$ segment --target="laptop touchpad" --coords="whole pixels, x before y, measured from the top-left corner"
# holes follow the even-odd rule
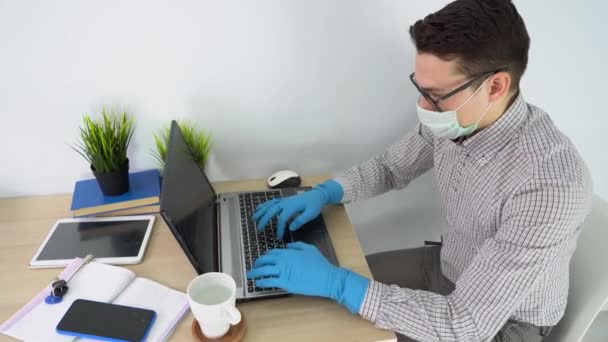
[[[322,220],[323,219],[317,218],[294,232],[290,232],[291,241],[301,241],[310,244],[315,245],[324,256],[334,265],[339,266],[331,240]],[[314,224],[316,220],[320,220],[320,226]]]

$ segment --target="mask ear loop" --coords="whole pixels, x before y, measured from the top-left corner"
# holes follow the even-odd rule
[[[463,103],[456,109],[454,110],[457,112],[459,110],[475,96],[482,88],[485,84],[491,77],[489,77],[489,78],[485,80],[473,94]]]
[[[487,107],[483,114],[480,117],[476,122],[475,125],[478,125],[479,123],[483,118],[489,111],[490,108],[493,103],[491,102],[490,102]]]
[[[464,103],[455,110],[456,113],[462,107],[472,98],[480,91],[485,84],[491,77],[490,77],[484,81],[480,86]],[[475,123],[471,125],[476,125],[480,124],[479,123],[488,112],[490,108],[493,103],[491,102],[490,102],[483,113]],[[469,126],[466,127],[469,127],[470,125]]]

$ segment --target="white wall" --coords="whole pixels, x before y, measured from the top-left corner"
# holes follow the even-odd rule
[[[339,0],[277,1],[59,1],[47,2],[0,0],[0,104],[1,132],[0,197],[70,192],[76,179],[91,176],[85,161],[67,146],[75,141],[83,112],[98,114],[102,105],[124,108],[136,115],[137,128],[130,154],[132,170],[156,166],[150,154],[153,132],[175,118],[191,118],[214,130],[216,145],[208,170],[212,180],[264,177],[276,169],[291,168],[303,173],[338,172],[377,153],[415,125],[414,102],[416,94],[407,77],[413,66],[414,51],[408,37],[409,24],[447,3],[439,0],[419,2],[397,0],[367,1]],[[602,147],[608,122],[605,108],[608,50],[605,37],[607,30],[601,23],[608,6],[600,0],[581,2],[538,0],[516,1],[532,35],[531,65],[522,85],[527,99],[547,110],[578,147],[591,168],[597,194],[608,200],[608,158]],[[431,172],[403,191],[349,206],[366,252],[420,245],[423,239],[437,238],[442,222]]]

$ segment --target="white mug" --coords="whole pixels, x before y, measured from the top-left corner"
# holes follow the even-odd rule
[[[233,278],[224,273],[214,272],[208,272],[197,277],[191,281],[187,289],[187,295],[190,307],[196,319],[199,323],[202,333],[209,338],[219,338],[225,335],[230,328],[230,324],[235,325],[241,321],[241,313],[235,308],[236,298],[236,284]]]

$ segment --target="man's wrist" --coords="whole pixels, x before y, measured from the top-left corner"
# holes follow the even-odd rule
[[[323,193],[324,201],[324,205],[331,204],[336,204],[340,203],[343,197],[344,193],[342,186],[337,182],[332,179],[320,184],[319,184],[313,188],[319,190]]]
[[[363,301],[369,285],[369,279],[349,270],[343,268],[337,267],[336,275],[337,279],[335,286],[336,291],[332,297],[334,300],[343,305],[353,314],[357,314]]]

